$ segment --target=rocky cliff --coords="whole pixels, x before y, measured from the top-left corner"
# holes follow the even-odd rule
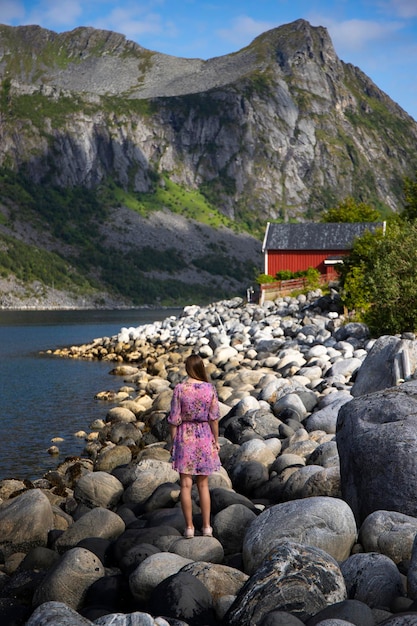
[[[0,142],[0,162],[18,167],[26,164],[32,177],[40,181],[46,176],[59,185],[96,185],[108,176],[139,191],[150,191],[157,175],[165,171],[177,183],[202,189],[224,213],[237,220],[244,212],[255,212],[265,219],[312,214],[349,194],[397,209],[400,197],[399,181],[417,165],[417,124],[358,69],[339,60],[326,30],[300,20],[262,34],[246,48],[228,56],[207,60],[181,59],[149,51],[115,33],[83,27],[60,35],[37,27],[0,27],[0,76],[2,80],[2,118]]]
[[[151,196],[173,184],[182,189],[198,192],[228,220],[246,229],[257,228],[258,238],[267,219],[315,219],[321,210],[350,195],[386,211],[401,209],[403,176],[413,174],[417,166],[417,123],[357,68],[342,62],[336,55],[326,29],[299,20],[261,35],[245,48],[231,55],[207,60],[181,59],[147,50],[116,33],[85,28],[59,34],[34,26],[16,27],[0,26],[0,165],[42,185],[54,185],[61,189],[79,187],[97,189],[109,184],[129,193]],[[173,209],[166,198],[158,208]]]

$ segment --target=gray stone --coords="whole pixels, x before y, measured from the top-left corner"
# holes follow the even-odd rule
[[[374,626],[375,623],[372,611],[366,604],[357,600],[347,599],[324,608],[308,620],[306,626],[321,626],[326,623],[332,623],[353,624],[356,626]]]
[[[36,608],[26,623],[26,626],[57,626],[59,623],[59,626],[92,626],[92,622],[90,620],[83,618],[80,614],[64,603],[59,601],[48,601]]]
[[[417,534],[417,518],[393,511],[383,511],[379,510],[368,515],[360,527],[359,536],[359,542],[363,547],[366,552],[377,552],[385,555],[392,559],[397,564],[401,562],[410,560],[412,552],[414,539]]]
[[[249,526],[246,533],[243,546],[243,556],[245,571],[250,574],[254,573],[268,552],[284,540],[297,542],[305,545],[314,546],[324,550],[339,562],[347,558],[356,539],[356,526],[354,516],[348,505],[342,500],[325,496],[309,498],[287,502],[275,505],[262,512]]]
[[[115,513],[101,507],[96,507],[86,513],[81,517],[62,534],[58,538],[54,544],[59,553],[75,547],[81,540],[89,537],[104,538],[111,540],[115,539],[121,535],[125,529],[125,525],[122,519]]]
[[[408,379],[417,367],[417,342],[412,340],[403,339],[393,336],[382,336],[377,339],[365,359],[359,371],[351,392],[354,397],[358,397],[362,395],[378,391],[395,386],[401,381]]]
[[[243,541],[246,530],[250,523],[256,518],[256,514],[246,506],[242,504],[232,504],[215,515],[213,523],[213,528],[214,534],[219,540],[224,547],[224,553],[227,555],[238,553],[242,551]]]
[[[37,488],[26,492],[0,505],[0,548],[4,555],[8,555],[13,552],[28,552],[32,547],[47,546],[48,534],[54,527],[54,518],[51,505],[46,495]]]
[[[342,407],[339,412],[336,439],[339,453],[342,495],[352,509],[360,525],[370,513],[378,510],[397,511],[417,518],[417,500],[415,496],[415,484],[417,480],[417,381],[412,381],[396,387],[356,398]]]
[[[304,621],[329,604],[341,601],[346,598],[346,589],[342,574],[337,563],[329,554],[315,547],[303,545],[289,541],[282,541],[271,550],[239,592],[226,617],[226,623],[230,626],[258,626],[270,611],[279,609],[288,612]]]
[[[338,466],[332,466],[316,472],[306,480],[300,492],[300,498],[307,498],[317,496],[327,496],[337,498],[341,498],[341,490],[340,471]]]
[[[330,434],[335,434],[337,426],[337,419],[340,408],[352,400],[352,397],[344,392],[341,392],[336,394],[331,394],[331,402],[322,408],[312,414],[304,420],[304,425],[307,431],[311,432],[317,430],[322,430]]]
[[[289,477],[283,491],[283,500],[293,500],[301,498],[301,494],[306,483],[313,475],[322,470],[321,466],[312,465],[308,465],[300,468]]]
[[[110,473],[115,468],[119,466],[128,464],[132,459],[132,453],[130,449],[127,445],[116,445],[113,447],[107,447],[102,449],[99,453],[95,461],[95,471],[102,471]]]
[[[97,580],[103,576],[105,572],[103,565],[96,555],[84,548],[76,547],[66,552],[61,558],[48,572],[36,590],[33,599],[33,606],[38,606],[46,602],[54,601],[63,602],[68,606],[76,610],[80,609],[88,588]]]
[[[141,612],[136,612],[128,614],[120,613],[101,616],[93,622],[94,626],[170,626],[170,622],[161,617],[154,618],[150,614]],[[182,626],[180,622],[177,626]]]
[[[358,600],[365,603],[369,608],[381,608],[388,611],[394,599],[405,594],[400,573],[392,560],[384,555],[375,553],[365,553],[363,554],[354,554],[344,561],[340,566],[345,580],[348,598]]]
[[[199,562],[194,562],[184,566],[180,571],[189,573],[199,579],[208,589],[215,603],[223,596],[237,595],[244,583],[248,580],[248,576],[239,570],[222,564],[215,564],[201,561]]]
[[[140,563],[138,567],[132,572],[129,578],[129,584],[130,590],[134,598],[141,602],[148,601],[154,588],[158,586],[160,582],[177,572],[185,565],[192,562],[193,559],[185,558],[177,554],[165,552],[160,552],[150,556]],[[190,539],[183,541],[192,541]]]
[[[81,477],[76,484],[74,491],[74,497],[80,502],[91,508],[96,507],[101,507],[110,509],[116,507],[124,492],[123,486],[119,480],[106,472],[98,471],[96,472],[88,472]]]

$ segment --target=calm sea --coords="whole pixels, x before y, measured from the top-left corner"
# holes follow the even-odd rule
[[[89,431],[92,420],[96,418],[104,418],[110,405],[94,399],[95,393],[105,390],[117,390],[124,384],[123,379],[109,374],[113,366],[109,363],[74,360],[42,355],[40,351],[63,346],[83,344],[99,337],[114,336],[123,327],[137,326],[174,315],[178,316],[182,309],[133,309],[121,311],[0,311],[0,480],[5,478],[38,479],[49,469],[54,467],[67,456],[81,454],[86,443],[73,435],[80,430]],[[57,444],[60,450],[59,457],[51,457],[47,451],[53,437],[61,437],[65,440]]]

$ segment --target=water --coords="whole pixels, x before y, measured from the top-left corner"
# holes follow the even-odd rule
[[[73,434],[80,430],[89,432],[92,419],[104,418],[111,405],[94,399],[95,393],[105,390],[116,390],[124,385],[123,378],[110,375],[111,363],[65,359],[40,354],[40,350],[86,343],[98,337],[113,336],[123,327],[137,326],[178,314],[180,309],[136,309],[119,311],[0,311],[0,480],[5,478],[36,479],[69,456],[81,454],[86,442]],[[52,444],[52,437],[62,437],[65,441],[57,443],[61,454],[53,458],[47,451]]]

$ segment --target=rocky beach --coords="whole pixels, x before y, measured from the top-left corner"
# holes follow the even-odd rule
[[[116,336],[96,338],[87,344],[47,350],[57,358],[99,359],[109,363],[109,373],[120,378],[119,391],[97,390],[97,400],[103,404],[103,416],[77,435],[86,439],[82,457],[70,457],[35,481],[0,480],[0,623],[6,626],[212,626],[417,625],[417,499],[414,492],[417,473],[417,341],[412,333],[371,338],[367,326],[345,319],[337,291],[324,296],[320,291],[258,304],[246,303],[241,298],[185,308],[179,316],[137,327],[122,328]],[[220,401],[221,470],[210,476],[213,537],[202,537],[197,490],[194,494],[195,538],[183,538],[184,523],[179,502],[179,475],[171,468],[167,418],[174,386],[185,376],[183,361],[193,351],[203,356]]]

